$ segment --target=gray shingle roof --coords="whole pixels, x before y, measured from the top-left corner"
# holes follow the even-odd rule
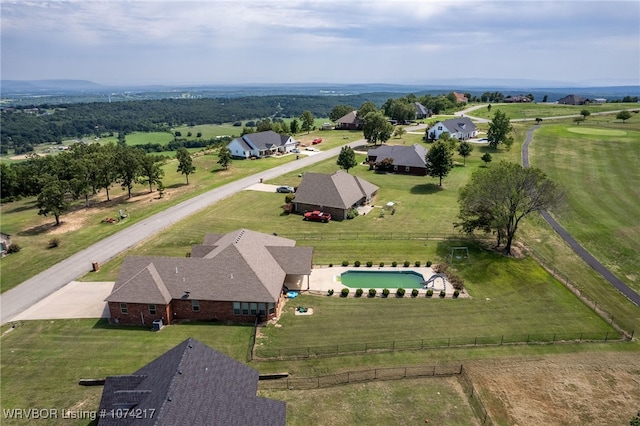
[[[281,135],[271,130],[262,132],[247,134],[238,139],[243,141],[247,144],[259,150],[271,149],[274,147],[279,147],[284,145],[289,138],[289,136],[285,135]]]
[[[429,116],[429,109],[428,109],[423,105],[419,102],[414,102],[414,107],[418,115]]]
[[[111,376],[106,380],[99,408],[108,414],[119,408],[135,409],[148,415],[144,418],[112,418],[108,416],[99,420],[99,425],[268,425],[284,425],[286,421],[286,403],[256,396],[259,375],[257,371],[195,340],[190,338],[165,353],[129,376]],[[153,412],[153,417],[148,416]]]
[[[301,182],[296,191],[295,198],[296,203],[317,205],[325,207],[330,207],[342,209],[348,209],[364,197],[371,197],[380,188],[360,178],[338,169],[334,174],[305,173]]]
[[[184,258],[153,256],[128,256],[123,263],[112,292],[105,301],[114,302],[156,304],[166,304],[172,299],[181,299],[187,290],[192,300],[239,301],[249,301],[275,303],[278,299],[287,273],[307,275],[311,272],[312,258],[312,247],[295,247],[295,241],[288,239],[244,229],[227,234],[210,234],[205,237],[205,245],[194,246],[192,257]]]
[[[471,119],[467,117],[457,117],[455,118],[449,119],[442,122],[443,125],[449,130],[451,134],[461,132],[471,132],[477,128]]]
[[[345,115],[337,120],[336,121],[337,124],[359,124],[363,123],[363,120],[357,117],[357,111],[355,110]]]
[[[426,168],[426,158],[427,149],[417,143],[411,146],[397,145],[383,145],[369,150],[367,155],[370,157],[375,156],[377,161],[387,158],[393,158],[393,164],[402,167],[407,167]]]

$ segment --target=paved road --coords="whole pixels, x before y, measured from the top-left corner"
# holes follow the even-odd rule
[[[290,172],[301,169],[315,163],[338,155],[341,147],[337,147],[308,156],[302,156],[297,160],[233,182],[180,203],[104,239],[77,253],[8,291],[0,295],[0,323],[5,324],[17,315],[64,286],[89,272],[94,261],[103,264],[121,253],[190,215],[242,190],[260,181],[260,179],[269,180]],[[353,148],[366,142],[363,139],[347,144]]]
[[[612,273],[594,257],[571,236],[547,211],[542,211],[541,215],[547,222],[580,257],[591,267],[602,276],[615,288],[635,304],[640,306],[640,295],[629,287]],[[529,162],[528,149],[532,140],[533,132],[541,126],[532,126],[527,132],[525,141],[522,148],[522,163],[524,167],[529,167]]]

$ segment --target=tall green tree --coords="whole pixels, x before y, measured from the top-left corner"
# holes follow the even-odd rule
[[[513,240],[521,220],[532,213],[556,208],[562,205],[564,196],[560,188],[545,175],[541,170],[534,167],[524,168],[520,164],[503,161],[492,167],[485,169],[479,169],[473,174],[469,183],[461,189],[458,200],[460,209],[459,216],[460,221],[454,225],[461,227],[463,231],[470,233],[477,229],[487,232],[495,232],[497,239],[496,247],[505,242],[503,253],[510,255]]]
[[[105,189],[107,201],[110,201],[110,196],[109,191],[111,186],[117,177],[117,169],[115,165],[115,157],[116,147],[112,142],[99,147],[99,149],[92,157],[95,165],[96,177],[96,185],[97,189]]]
[[[194,165],[190,154],[186,148],[182,147],[177,150],[176,155],[179,164],[178,165],[177,171],[186,176],[186,180],[187,186],[189,183],[189,175],[195,172],[196,167]]]
[[[160,185],[164,176],[164,170],[161,166],[164,161],[164,157],[162,156],[148,153],[142,156],[140,164],[140,170],[139,183],[149,185],[149,193],[153,192],[152,185],[160,186]]]
[[[297,134],[300,130],[300,125],[299,121],[295,118],[291,120],[290,124],[290,128],[291,134]]]
[[[426,165],[427,175],[433,177],[439,177],[439,186],[442,186],[442,179],[447,176],[454,166],[453,157],[453,153],[447,144],[441,141],[436,141],[426,154]]]
[[[0,165],[0,199],[11,197],[18,195],[18,191],[17,174],[15,168],[10,166],[7,163],[3,162]]]
[[[471,155],[472,152],[474,148],[472,144],[470,142],[466,141],[461,141],[457,149],[459,155],[463,157],[463,165],[466,166],[466,158]]]
[[[354,150],[348,146],[344,146],[341,150],[336,163],[340,167],[348,172],[349,169],[355,167],[357,164],[357,162]]]
[[[334,122],[339,119],[355,110],[355,108],[349,105],[336,105],[332,110],[329,115],[329,119]]]
[[[116,146],[115,160],[115,164],[117,172],[117,180],[123,189],[127,189],[128,197],[131,198],[131,191],[141,174],[142,169],[141,165],[144,154],[146,153],[142,150],[133,146],[121,145]]]
[[[581,116],[585,119],[590,115],[591,115],[590,111],[586,109],[583,109],[580,113]]]
[[[217,163],[221,165],[226,171],[232,160],[232,153],[231,151],[228,147],[224,146],[220,148],[218,155],[218,159]]]
[[[313,127],[314,121],[314,117],[311,111],[306,110],[301,114],[300,119],[302,123],[301,127],[304,132],[305,130],[308,134]]]
[[[496,150],[499,144],[504,144],[509,149],[513,143],[513,138],[509,135],[513,128],[507,115],[499,110],[498,109],[495,113],[493,118],[489,125],[487,136],[489,142],[489,146]]]
[[[42,215],[47,216],[51,213],[55,218],[55,225],[60,226],[60,216],[66,212],[69,207],[69,203],[66,199],[66,195],[68,191],[68,182],[64,181],[60,181],[56,176],[47,176],[43,178],[45,182],[41,192],[38,196],[36,205],[38,209],[38,215]]]
[[[393,127],[384,116],[381,112],[375,111],[367,114],[364,119],[365,123],[363,128],[364,138],[371,143],[375,144],[379,141],[383,143],[390,139],[393,132]]]
[[[374,103],[370,101],[365,101],[357,111],[356,115],[361,119],[366,119],[366,117],[369,113],[378,111],[378,109]]]
[[[626,111],[621,111],[617,113],[616,118],[623,121],[623,123],[630,118],[631,118],[631,114],[630,112],[625,110]]]

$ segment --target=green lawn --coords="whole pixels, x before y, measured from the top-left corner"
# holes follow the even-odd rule
[[[628,109],[640,110],[640,106],[635,103],[608,103],[602,104],[580,105],[541,104],[501,104],[493,104],[490,110],[487,108],[480,108],[469,113],[470,116],[482,118],[491,119],[497,110],[504,112],[511,119],[529,119],[553,117],[558,116],[579,115],[583,109],[591,113],[613,111]],[[591,117],[587,117],[587,122],[594,121],[602,122],[607,120],[614,121],[615,115],[604,118],[595,116]]]

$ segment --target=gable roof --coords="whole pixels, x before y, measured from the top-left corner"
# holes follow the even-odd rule
[[[419,102],[414,102],[414,107],[418,115],[429,116],[430,113],[428,108],[427,108]]]
[[[443,126],[447,128],[451,134],[455,133],[464,132],[471,132],[477,129],[476,126],[470,118],[466,117],[458,117],[450,119],[441,122]]]
[[[421,145],[415,144],[411,146],[397,145],[382,145],[368,151],[368,156],[375,156],[377,161],[387,158],[393,158],[393,165],[414,167],[419,168],[426,168],[426,159],[427,149]]]
[[[583,104],[589,100],[578,95],[570,94],[558,100],[557,102],[562,104],[579,105]]]
[[[188,290],[190,299],[195,300],[277,302],[287,274],[309,274],[312,268],[312,247],[295,247],[295,241],[288,239],[244,229],[227,234],[211,234],[206,236],[203,245],[193,246],[192,257],[130,256],[125,259],[112,292],[106,299],[107,302],[141,303],[150,304],[167,304],[170,300],[183,298]]]
[[[245,134],[241,137],[236,139],[245,149],[256,149],[260,151],[267,150],[285,145],[290,138],[288,135],[282,135],[270,130],[262,132]]]
[[[338,170],[332,174],[309,173],[305,173],[301,182],[296,191],[294,202],[299,203],[317,205],[342,209],[348,209],[364,197],[371,197],[379,188],[363,179],[348,173],[342,170]]]
[[[108,415],[99,420],[99,425],[167,425],[186,424],[219,425],[243,424],[250,425],[284,425],[286,421],[286,403],[256,396],[259,375],[257,371],[213,349],[194,339],[189,338],[130,375],[108,377],[105,383],[99,409]],[[120,408],[153,411],[153,415],[142,418],[110,418],[109,413]]]
[[[363,124],[364,122],[363,120],[357,117],[357,110],[355,110],[345,115],[337,120],[336,121],[337,124]]]

